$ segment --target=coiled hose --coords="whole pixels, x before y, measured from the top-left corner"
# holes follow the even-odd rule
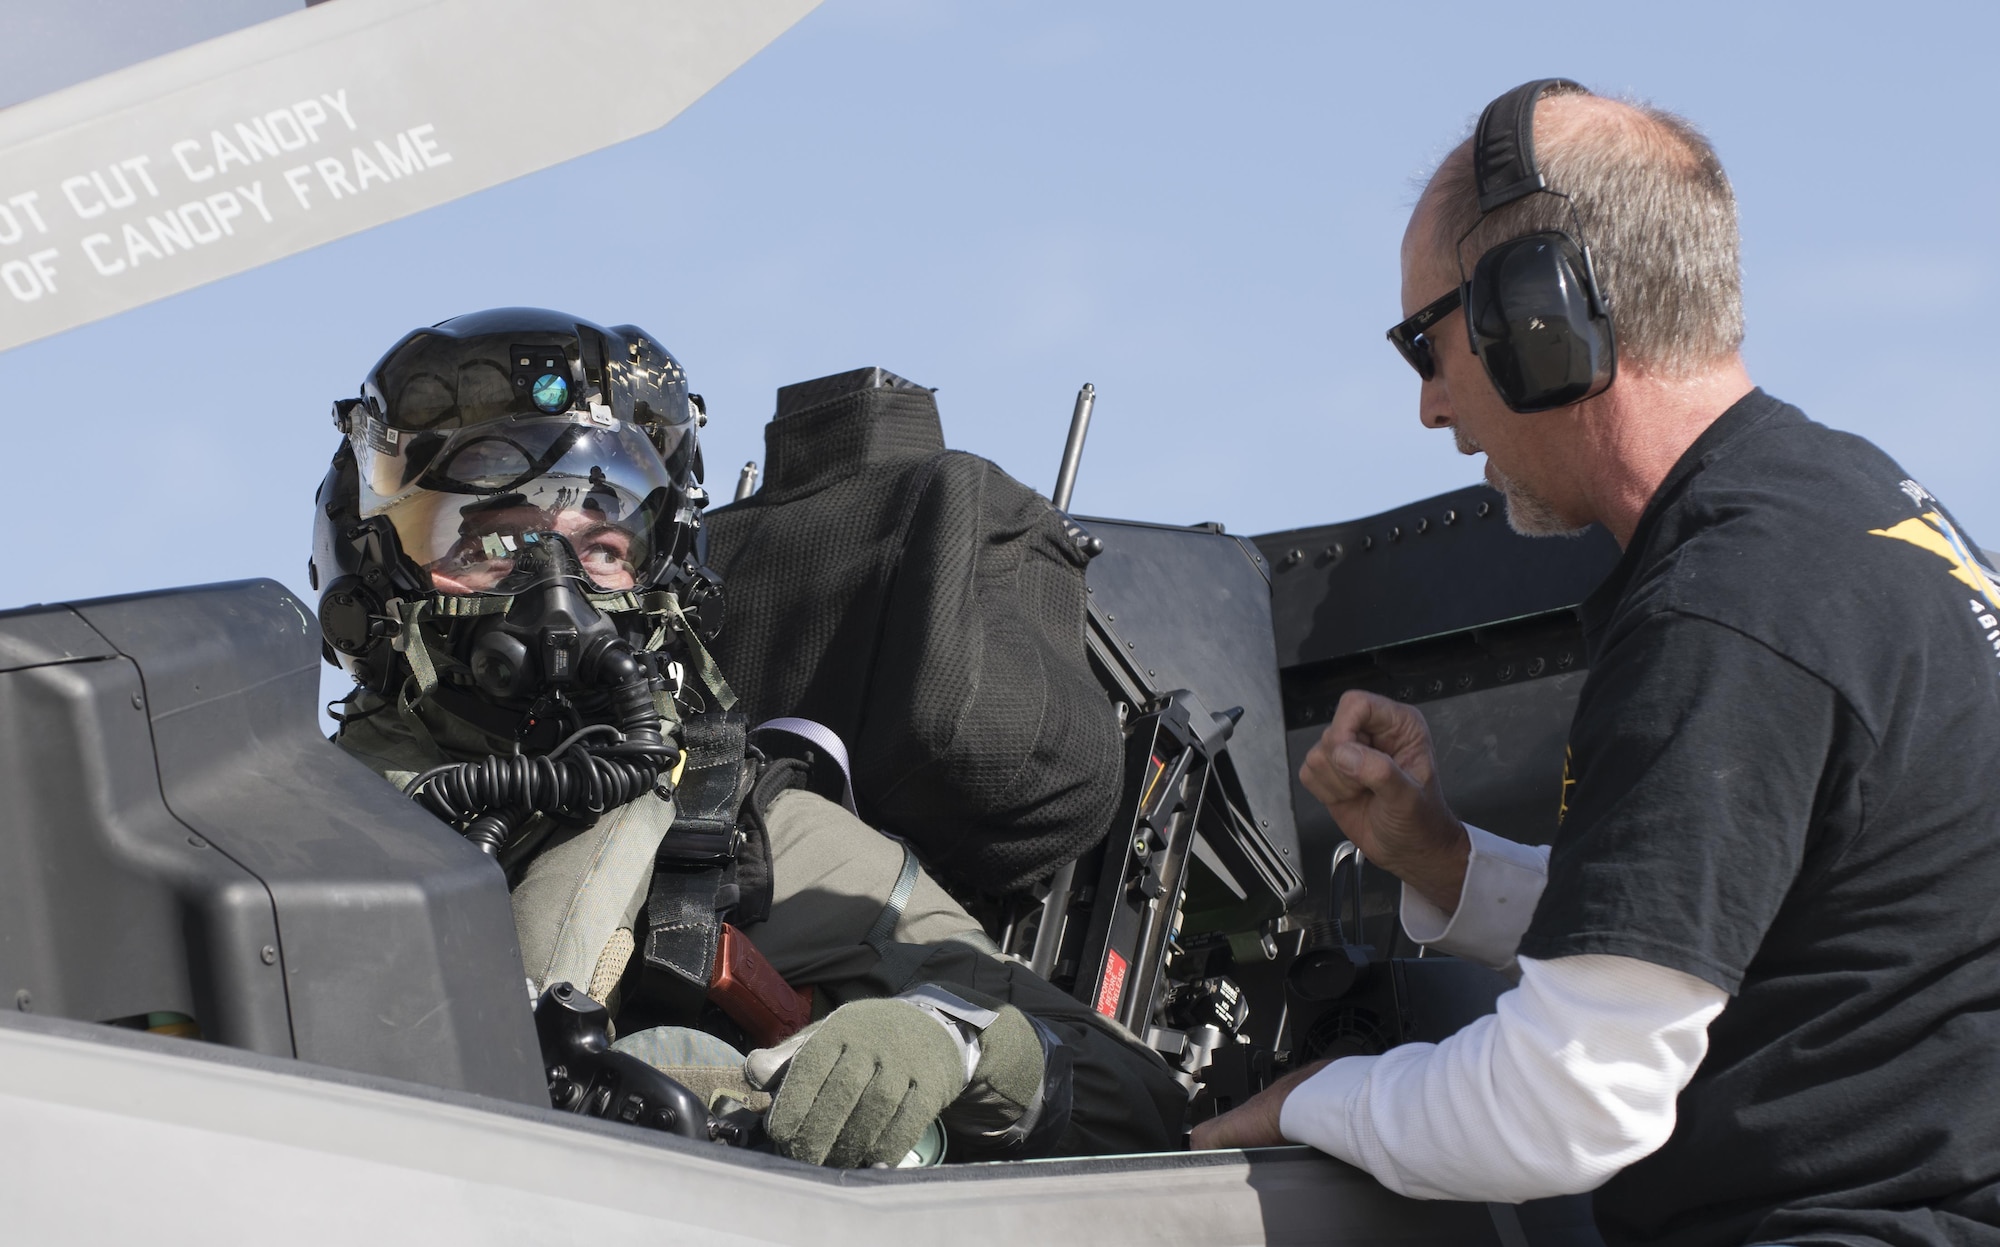
[[[598,815],[636,799],[654,787],[660,775],[678,761],[679,751],[663,739],[649,679],[628,648],[616,644],[599,657],[596,664],[609,691],[611,722],[581,728],[548,754],[529,757],[490,755],[481,760],[445,764],[421,773],[403,790],[440,818],[461,828],[466,837],[484,852],[495,856],[512,832],[536,812],[554,816]],[[601,734],[616,738],[608,745],[591,744],[586,739]]]

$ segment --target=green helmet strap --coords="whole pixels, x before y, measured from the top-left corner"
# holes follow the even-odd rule
[[[416,697],[409,696],[407,685],[396,701],[404,719],[414,721],[416,706],[435,695],[442,670],[461,669],[463,664],[436,645],[422,624],[506,613],[515,600],[512,596],[459,596],[434,593],[420,598],[392,600],[388,605],[398,625],[393,647],[407,659],[417,688]],[[736,696],[682,610],[677,595],[670,590],[659,589],[642,592],[591,593],[585,596],[594,608],[607,613],[641,613],[654,624],[644,648],[650,652],[668,648],[672,637],[678,637],[690,668],[719,709],[727,710],[736,706]],[[669,696],[661,717],[678,722]]]

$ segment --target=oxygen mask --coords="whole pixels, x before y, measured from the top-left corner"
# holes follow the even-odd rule
[[[565,737],[553,747],[524,748],[514,756],[444,764],[420,775],[406,790],[442,818],[460,827],[483,851],[496,854],[533,811],[564,818],[590,818],[642,796],[675,764],[680,752],[664,739],[654,699],[654,682],[644,657],[623,634],[612,613],[591,601],[592,586],[569,536],[553,527],[514,532],[494,546],[505,554],[504,583],[512,590],[503,611],[477,617],[469,642],[469,666],[479,693],[497,703],[528,704],[525,720],[532,728],[546,707],[564,707]],[[576,712],[587,707],[588,724]]]
[[[591,585],[569,537],[559,531],[524,531],[492,542],[506,553],[504,581],[514,589],[505,613],[479,618],[470,640],[468,663],[479,692],[495,702],[512,703],[601,684],[608,665],[622,671],[624,662],[605,663],[606,657],[616,651],[629,661],[630,649],[610,614],[599,610],[590,600]]]
[[[613,510],[559,486],[556,507],[532,506],[532,493],[510,493],[458,508],[459,532],[451,548],[427,568],[442,596],[485,597],[497,609],[472,616],[459,649],[481,699],[522,712],[517,754],[433,768],[409,790],[433,812],[458,826],[485,852],[497,853],[531,812],[586,819],[641,796],[671,768],[679,752],[662,737],[649,658],[619,624],[633,615],[604,601],[634,587],[627,561],[634,535],[614,522]],[[478,590],[447,591],[476,583]]]

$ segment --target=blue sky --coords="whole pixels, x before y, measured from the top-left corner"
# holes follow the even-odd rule
[[[1416,380],[1381,338],[1397,315],[1396,247],[1418,180],[1494,94],[1526,78],[1559,73],[1681,111],[1709,131],[1733,177],[1743,209],[1750,366],[1758,381],[1823,421],[1871,437],[1944,498],[1980,542],[2000,546],[2000,504],[1987,485],[2000,443],[1989,333],[1974,319],[1995,279],[2000,146],[1988,117],[2000,12],[1992,5],[1595,4],[1527,23],[1519,6],[832,0],[661,132],[249,274],[6,354],[12,528],[0,559],[0,607],[265,574],[304,592],[313,489],[336,442],[327,410],[406,329],[484,306],[527,302],[647,327],[680,356],[715,417],[704,435],[712,488],[724,495],[760,440],[778,384],[874,363],[938,388],[948,440],[1047,490],[1077,386],[1092,380],[1102,396],[1074,501],[1077,511],[1262,532],[1367,514],[1476,480],[1478,465],[1415,423]],[[588,113],[587,86],[549,105]]]

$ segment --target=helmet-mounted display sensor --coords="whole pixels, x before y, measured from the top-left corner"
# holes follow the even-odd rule
[[[514,358],[514,384],[517,390],[526,392],[537,410],[552,414],[565,410],[571,403],[572,387],[568,374],[568,362],[560,351],[529,345],[517,345],[509,352]]]

